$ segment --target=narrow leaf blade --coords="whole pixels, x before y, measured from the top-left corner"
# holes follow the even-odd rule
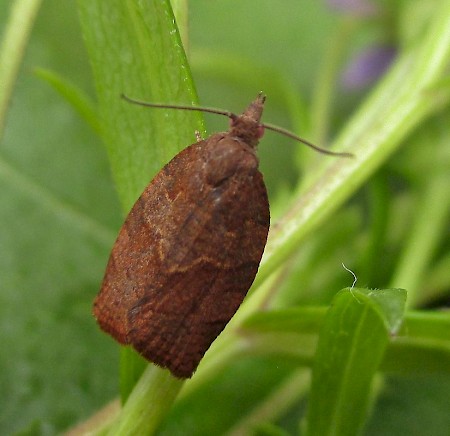
[[[388,321],[390,314],[389,305],[381,304],[364,289],[345,289],[337,294],[327,315],[321,332],[313,369],[312,386],[307,417],[307,435],[347,435],[358,434],[365,420],[371,393],[371,384],[389,340]],[[398,290],[392,290],[394,300],[398,296]]]

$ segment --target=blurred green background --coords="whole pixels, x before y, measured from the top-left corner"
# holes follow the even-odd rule
[[[74,83],[95,98],[90,68],[81,33],[75,1],[45,0],[39,12],[13,96],[0,152],[0,434],[55,434],[88,417],[118,394],[118,346],[99,330],[91,314],[92,301],[98,290],[110,249],[123,219],[110,173],[106,151],[100,140],[67,102],[33,72],[36,67],[53,70]],[[317,73],[339,17],[322,2],[286,0],[281,3],[267,0],[197,0],[190,3],[188,53],[201,104],[240,112],[261,89],[268,95],[264,120],[288,128],[304,126],[308,135],[308,116],[296,126],[286,109],[286,97],[279,92],[291,90],[308,104],[312,97]],[[173,423],[162,434],[211,434],[230,425],[238,414],[269,388],[274,361],[263,358],[255,364],[244,359],[212,386],[205,387],[190,400],[189,408],[181,403],[173,414]],[[388,387],[379,402],[367,434],[446,435],[450,426],[450,417],[441,411],[450,390],[450,377],[427,377],[386,381]],[[260,145],[261,169],[264,173],[275,215],[298,178],[298,144],[269,133]],[[338,87],[333,103],[330,132],[337,131],[365,95],[365,91],[351,91]],[[346,49],[348,57],[370,42],[380,39],[380,29],[368,23]],[[227,120],[207,116],[208,132],[226,130]],[[252,374],[245,392],[233,383],[249,368]],[[0,3],[1,30],[7,21],[11,0]],[[277,376],[291,369],[292,362],[276,362]],[[338,271],[342,288],[352,282],[345,271]],[[358,241],[344,240],[348,252],[358,245]],[[287,414],[284,420],[287,427],[295,419]],[[195,427],[200,420],[205,427]]]

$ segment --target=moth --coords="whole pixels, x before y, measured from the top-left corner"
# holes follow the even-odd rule
[[[266,244],[270,222],[269,204],[263,177],[258,168],[259,164],[256,148],[265,128],[281,132],[327,154],[348,155],[323,150],[280,128],[260,122],[266,98],[260,93],[241,115],[215,109],[146,103],[124,97],[129,102],[151,107],[178,108],[218,113],[230,117],[230,129],[226,132],[217,133],[188,147],[175,156],[151,181],[129,212],[111,252],[100,291],[94,302],[93,313],[100,327],[120,343],[133,346],[144,358],[168,370],[177,378],[190,378],[207,350],[238,309],[254,280]]]

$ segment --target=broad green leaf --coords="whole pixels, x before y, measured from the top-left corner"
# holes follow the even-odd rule
[[[384,298],[377,300],[371,296],[372,291],[357,288],[343,290],[336,295],[323,324],[313,367],[312,384],[308,408],[306,427],[306,435],[356,435],[364,424],[371,394],[371,385],[382,358],[389,339],[388,322],[392,312],[398,312],[396,303],[394,311]],[[390,290],[392,299],[398,298],[399,290]]]

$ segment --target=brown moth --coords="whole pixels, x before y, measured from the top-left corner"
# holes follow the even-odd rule
[[[227,115],[231,119],[229,131],[215,134],[188,147],[175,156],[155,177],[146,188],[127,216],[112,250],[100,291],[94,302],[93,314],[101,328],[122,344],[131,345],[146,359],[170,371],[175,377],[188,378],[192,376],[204,354],[238,309],[255,278],[267,239],[270,219],[268,198],[262,174],[258,170],[259,163],[256,148],[265,127],[287,133],[282,129],[260,123],[265,97],[260,94],[239,117],[231,112],[191,107],[181,107],[190,110],[203,110]],[[152,107],[180,108],[180,106],[147,104],[124,97],[127,101]]]

